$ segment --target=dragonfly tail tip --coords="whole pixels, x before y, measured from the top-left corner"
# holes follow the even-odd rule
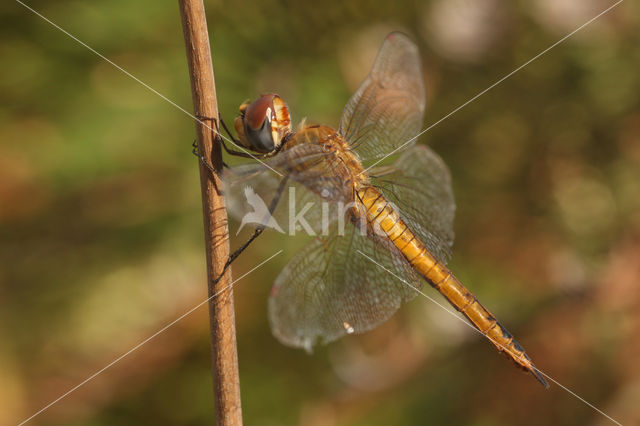
[[[536,368],[533,365],[530,370],[531,373],[534,377],[540,384],[544,386],[545,389],[549,389],[550,386],[543,376],[541,372]]]

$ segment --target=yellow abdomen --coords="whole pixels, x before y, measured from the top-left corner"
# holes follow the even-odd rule
[[[364,206],[369,223],[374,226],[378,226],[402,254],[414,269],[433,287],[437,290],[482,333],[496,346],[499,351],[504,353],[519,366],[530,373],[542,384],[547,387],[549,386],[523,349],[513,337],[456,277],[452,273],[448,268],[431,254],[426,246],[407,226],[398,213],[378,190],[370,186],[365,186],[357,190],[357,197]]]

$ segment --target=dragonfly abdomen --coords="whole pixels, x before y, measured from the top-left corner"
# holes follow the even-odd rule
[[[502,352],[510,358],[520,367],[529,372],[542,384],[548,388],[547,383],[518,342],[453,274],[450,270],[431,253],[423,242],[412,232],[396,210],[376,188],[367,186],[357,191],[358,198],[366,209],[366,214],[370,225],[380,233],[385,234],[411,265],[428,283],[442,294],[456,310],[460,312]]]

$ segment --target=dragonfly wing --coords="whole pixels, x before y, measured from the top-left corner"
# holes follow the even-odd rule
[[[327,229],[328,225],[336,219],[336,201],[344,201],[346,197],[350,197],[344,182],[333,170],[331,154],[324,151],[320,145],[309,143],[296,145],[261,163],[244,164],[225,169],[223,176],[229,213],[239,221],[246,221],[249,217],[254,224],[267,224],[270,217],[279,225],[279,230],[284,232],[295,215],[304,211],[303,218],[315,235]],[[287,179],[273,214],[265,215],[286,175]],[[268,226],[275,227],[273,221]],[[298,224],[304,226],[300,220]]]
[[[395,150],[413,143],[412,139],[421,131],[426,99],[418,47],[404,34],[395,32],[389,34],[381,46],[370,73],[346,104],[340,123],[339,131],[350,143],[354,152],[364,161],[377,159],[389,154]]]
[[[294,213],[310,205],[307,209],[304,217],[315,234],[321,232],[322,218],[321,199],[315,194],[294,180],[287,180],[272,215],[267,214],[283,179],[265,167],[258,168],[249,165],[234,167],[232,172],[225,172],[224,187],[228,213],[243,225],[249,224],[253,227],[262,224],[282,232],[287,232],[290,216],[289,205]],[[328,216],[329,223],[334,220],[333,216]]]
[[[318,342],[327,343],[351,333],[360,333],[373,329],[391,317],[403,302],[416,296],[415,288],[420,288],[421,282],[408,263],[390,242],[381,238],[364,236],[348,222],[343,236],[336,232],[326,239],[316,238],[294,256],[276,279],[269,300],[269,319],[273,334],[284,344],[309,350]],[[377,265],[372,260],[390,271],[386,272]],[[396,278],[401,276],[405,282]]]
[[[409,227],[439,260],[445,263],[450,259],[454,236],[453,225],[455,206],[450,174],[448,168],[441,158],[431,149],[423,145],[417,145],[403,152],[391,167],[383,167],[371,170],[372,182],[398,210],[402,219],[406,222]]]

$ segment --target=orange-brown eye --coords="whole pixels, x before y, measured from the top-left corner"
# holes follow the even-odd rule
[[[285,103],[278,95],[272,94],[262,95],[262,96],[250,104],[242,104],[240,116],[236,120],[235,127],[238,132],[240,140],[249,148],[257,152],[264,153],[274,152],[281,145],[283,137],[291,131],[288,109]]]
[[[273,101],[274,95],[263,95],[247,107],[245,111],[244,121],[246,126],[254,130],[259,130],[264,124],[266,120],[272,120],[275,115],[273,105]]]

